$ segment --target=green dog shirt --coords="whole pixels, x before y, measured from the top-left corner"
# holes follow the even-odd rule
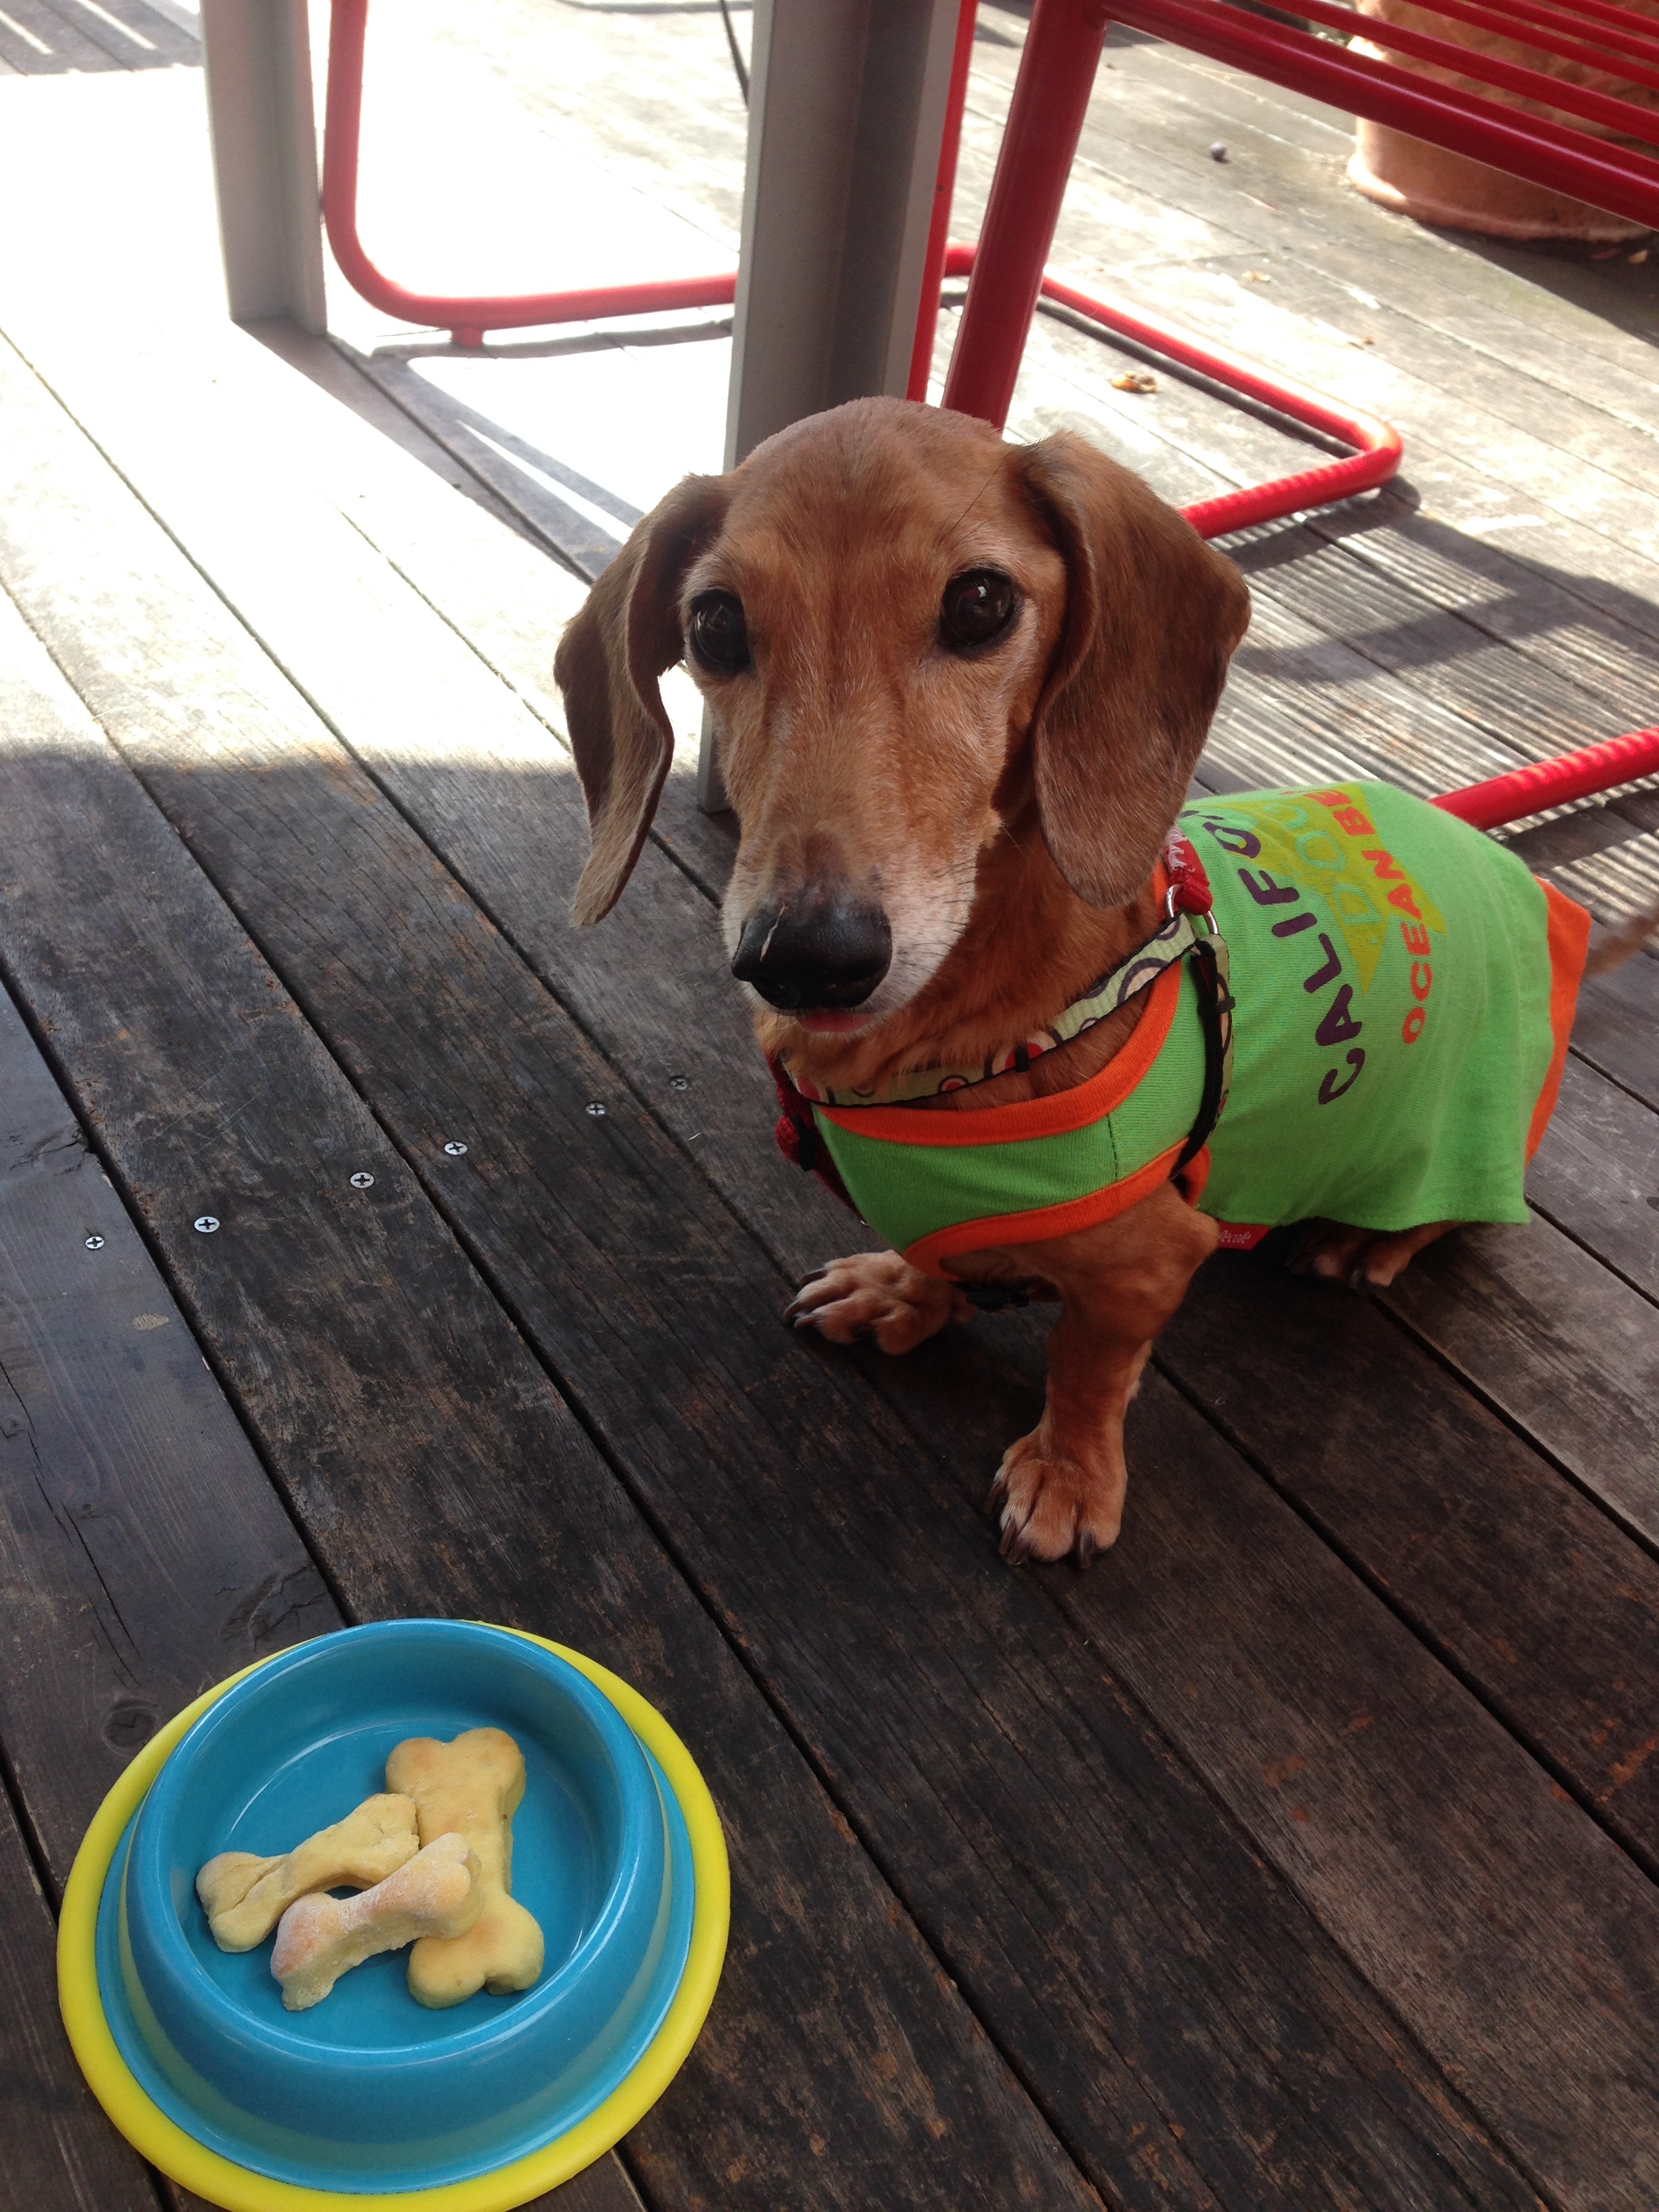
[[[1524,1222],[1523,1172],[1553,1109],[1583,962],[1589,917],[1480,832],[1388,785],[1369,782],[1211,799],[1184,810],[1179,823],[1209,878],[1214,927],[1228,947],[1233,1006],[1231,1089],[1206,1148],[1180,1170],[1184,1194],[1222,1224],[1224,1244],[1251,1244],[1272,1225],[1318,1217],[1383,1231],[1440,1220]],[[1172,1176],[1199,1115],[1206,1054],[1191,961],[1179,954],[1158,973],[1130,1042],[1090,1081],[1046,1098],[988,1109],[917,1113],[890,1098],[959,1087],[1052,1048],[1090,1025],[1095,1000],[984,1069],[907,1079],[870,1104],[808,1099],[817,1132],[859,1212],[896,1250],[935,1275],[953,1254],[1063,1235],[1123,1211]]]

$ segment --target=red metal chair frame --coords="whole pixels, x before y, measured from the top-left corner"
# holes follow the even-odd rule
[[[1659,160],[1413,74],[1243,10],[1226,0],[1036,0],[980,243],[981,252],[945,387],[945,404],[1000,423],[1006,417],[1066,182],[1073,166],[1109,20],[1117,20],[1270,81],[1652,226],[1659,228]],[[1290,0],[1299,14],[1367,40],[1659,143],[1659,117],[1644,108],[1419,33],[1400,30],[1323,0]],[[1535,0],[1505,0],[1505,15],[1469,0],[1425,0],[1439,13],[1524,37],[1545,51],[1620,69],[1632,81],[1659,86],[1659,39],[1653,23],[1603,0],[1568,0],[1595,18],[1588,35],[1613,51],[1604,52],[1557,27],[1573,20]]]
[[[1109,15],[1281,82],[1659,225],[1659,164],[1440,87],[1427,88],[1387,64],[1369,64],[1214,0],[1036,0],[979,247],[948,243],[948,227],[975,14],[975,0],[963,0],[908,390],[925,399],[943,281],[967,275],[971,281],[943,404],[1003,424],[1039,296],[1355,449],[1351,454],[1184,509],[1201,534],[1214,537],[1356,495],[1388,481],[1401,463],[1401,441],[1391,425],[1296,385],[1196,336],[1084,291],[1043,266],[1077,147]],[[414,293],[371,262],[358,234],[356,205],[368,0],[332,0],[322,195],[325,227],[337,265],[362,297],[402,320],[448,329],[457,343],[477,346],[485,331],[732,304],[736,272],[540,295],[448,296]],[[1485,829],[1659,771],[1659,729],[1643,731],[1448,795],[1436,802]],[[1592,21],[1584,35],[1614,50],[1631,80],[1659,84],[1659,36],[1634,36],[1630,15],[1607,0],[1565,0]],[[1321,0],[1294,0],[1304,15],[1360,24],[1375,42],[1455,65],[1511,89],[1529,71],[1472,70],[1466,49],[1376,25]],[[1506,0],[1508,20],[1471,0],[1435,0],[1438,11],[1513,31],[1517,19],[1545,27],[1539,46],[1607,58],[1561,33],[1565,16],[1535,0]],[[1634,131],[1646,111],[1543,78],[1558,108]],[[1358,74],[1384,81],[1368,104],[1354,95]]]
[[[1352,415],[1212,349],[1077,292],[1044,267],[1084,124],[1109,20],[1120,21],[1304,94],[1659,228],[1659,161],[1461,90],[1427,82],[1388,62],[1358,55],[1218,0],[1036,0],[943,398],[945,406],[1005,422],[1039,296],[1049,297],[1316,427],[1358,442],[1372,419]],[[1541,50],[1621,70],[1631,81],[1659,86],[1659,29],[1607,0],[1566,0],[1575,16],[1536,0],[1505,0],[1503,15],[1473,0],[1430,0],[1437,12],[1524,38]],[[1480,828],[1490,828],[1659,772],[1659,726],[1635,732],[1443,796],[1437,803]],[[1646,110],[1419,33],[1401,31],[1322,0],[1287,0],[1300,15],[1491,83],[1659,144],[1659,118]],[[1399,461],[1398,435],[1383,425],[1394,444],[1389,465],[1363,452],[1336,468],[1354,472],[1340,489],[1318,489],[1322,470],[1228,495],[1187,512],[1203,533],[1214,536],[1385,481]],[[961,106],[957,102],[943,156],[953,169]],[[947,273],[965,251],[950,248],[940,258]],[[923,354],[920,337],[913,362],[912,397]]]
[[[736,272],[532,295],[446,296],[416,293],[387,276],[370,260],[359,238],[356,208],[364,57],[368,0],[331,0],[322,193],[324,221],[335,259],[354,289],[373,305],[404,321],[448,330],[458,344],[477,346],[485,331],[732,304],[735,296]]]
[[[356,210],[368,0],[332,0],[322,204],[331,245],[343,272],[363,297],[404,320],[448,327],[458,343],[477,344],[485,331],[729,304],[735,296],[736,273],[536,295],[459,297],[417,294],[390,279],[369,259],[359,237]],[[1178,329],[1085,292],[1056,274],[1042,276],[1042,294],[1092,321],[1356,449],[1353,454],[1201,503],[1186,512],[1206,535],[1217,535],[1356,495],[1385,482],[1399,466],[1401,447],[1397,431],[1382,420],[1325,398]],[[946,242],[975,11],[975,0],[963,0],[959,21],[909,389],[912,398],[926,399],[940,284],[974,270],[976,248]]]

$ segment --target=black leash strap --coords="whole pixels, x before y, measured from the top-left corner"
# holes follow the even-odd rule
[[[1231,1085],[1232,1047],[1232,1016],[1236,1003],[1231,994],[1226,945],[1211,924],[1208,934],[1197,939],[1191,950],[1200,1024],[1205,1045],[1205,1076],[1197,1116],[1172,1172],[1177,1176],[1200,1152],[1218,1122]]]

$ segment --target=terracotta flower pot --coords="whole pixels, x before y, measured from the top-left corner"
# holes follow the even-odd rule
[[[1644,234],[1644,227],[1376,123],[1359,118],[1347,178],[1358,191],[1380,204],[1425,222],[1512,239],[1566,239],[1613,242]],[[1544,72],[1561,82],[1587,87],[1659,112],[1659,92],[1626,82],[1613,66],[1605,70],[1553,55],[1404,0],[1356,0],[1361,12],[1379,21],[1413,29]],[[1604,127],[1551,110],[1547,102],[1525,98],[1403,54],[1355,40],[1352,51],[1382,58],[1432,81],[1486,95],[1518,111],[1571,123],[1615,144],[1639,144]],[[1659,0],[1622,0],[1622,5],[1659,21]]]

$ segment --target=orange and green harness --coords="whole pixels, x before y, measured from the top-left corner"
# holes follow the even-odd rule
[[[1062,1236],[1121,1213],[1167,1180],[1222,1225],[1222,1243],[1247,1247],[1276,1224],[1319,1217],[1384,1231],[1441,1220],[1524,1222],[1523,1173],[1553,1110],[1583,967],[1590,917],[1492,841],[1433,806],[1380,783],[1206,799],[1183,811],[1166,859],[1167,921],[1154,938],[1041,1031],[975,1068],[919,1070],[870,1095],[815,1092],[776,1062],[785,1152],[820,1172],[885,1240],[924,1272],[943,1276],[956,1255]],[[1091,1079],[1049,1097],[997,1107],[917,1114],[908,1102],[988,1080],[1068,1041],[1141,990],[1146,1003],[1128,1044]]]

